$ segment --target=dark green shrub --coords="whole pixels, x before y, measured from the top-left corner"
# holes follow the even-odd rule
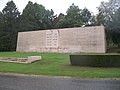
[[[70,55],[70,61],[72,65],[82,66],[86,66],[99,67],[120,67],[120,55],[118,54],[114,55],[108,54],[98,54],[96,55],[90,54],[86,55]]]
[[[120,53],[120,51],[117,51],[117,53]]]

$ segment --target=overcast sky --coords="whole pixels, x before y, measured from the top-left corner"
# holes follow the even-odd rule
[[[99,6],[101,1],[109,1],[107,0],[13,0],[21,13],[22,11],[25,7],[27,5],[28,1],[37,2],[38,4],[42,4],[42,5],[46,7],[44,8],[51,10],[49,9],[53,9],[56,15],[57,14],[62,13],[66,14],[66,10],[68,9],[71,4],[72,6],[72,2],[73,3],[78,6],[79,6],[80,9],[83,9],[85,6],[87,8],[92,12],[96,14],[97,12],[97,8],[95,8]],[[5,6],[8,1],[12,1],[10,0],[0,0],[0,11],[2,11],[2,10]]]

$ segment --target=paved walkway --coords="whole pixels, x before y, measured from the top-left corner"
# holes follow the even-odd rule
[[[54,77],[50,77],[34,76],[27,76],[21,75],[23,76],[15,75],[6,75],[0,74],[0,90],[120,90],[120,80],[105,80],[89,79],[82,79],[70,78]]]

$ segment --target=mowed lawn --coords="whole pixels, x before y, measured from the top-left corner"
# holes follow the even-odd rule
[[[66,76],[82,78],[120,78],[120,68],[103,68],[87,67],[71,66],[69,58],[69,54],[62,54],[50,53],[52,54],[48,53],[26,53],[10,52],[0,52],[0,57],[20,57],[37,56],[42,56],[42,61],[35,62],[31,64],[24,64],[12,63],[0,62],[0,72],[7,73],[12,73],[29,74],[40,75],[57,76]]]

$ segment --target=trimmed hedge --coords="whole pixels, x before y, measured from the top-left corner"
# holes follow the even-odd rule
[[[92,55],[88,54],[89,55],[85,54],[87,55],[70,55],[70,61],[72,65],[82,66],[86,66],[99,67],[120,67],[120,55],[118,54],[114,55],[108,54],[102,54],[98,55],[100,54],[94,55],[96,54]]]

